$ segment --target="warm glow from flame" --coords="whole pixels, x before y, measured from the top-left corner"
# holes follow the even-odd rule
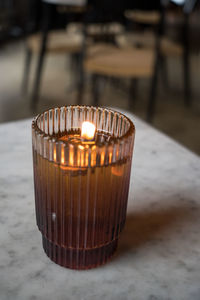
[[[105,156],[104,152],[102,152],[101,155],[101,165],[103,165],[104,164]]]
[[[77,147],[81,150],[84,150],[84,146],[80,145]]]
[[[88,159],[89,157],[88,150],[85,154],[85,166],[88,166]]]
[[[96,165],[96,155],[97,155],[96,151],[96,147],[95,144],[92,148],[91,153],[91,165],[92,167]]]
[[[84,165],[84,147],[80,145],[78,146],[77,159],[77,164],[79,168],[80,166],[83,167]]]
[[[65,158],[64,149],[62,147],[61,154],[61,163],[64,164],[65,162]]]
[[[121,166],[113,166],[111,169],[112,174],[119,177],[123,175],[124,171],[124,166],[123,165]]]
[[[109,163],[113,162],[112,161],[112,152],[110,152],[109,155]]]
[[[74,149],[71,147],[70,146],[69,153],[69,165],[72,166],[74,165]]]
[[[56,149],[54,149],[54,156],[53,154],[54,158],[55,163],[57,160],[57,156]]]
[[[89,122],[83,122],[82,124],[81,137],[86,140],[93,140],[95,135],[95,125]]]

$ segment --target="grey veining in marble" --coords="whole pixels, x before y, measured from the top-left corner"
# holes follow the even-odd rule
[[[200,158],[162,134],[156,131],[131,115],[136,125],[136,137],[126,226],[121,236],[117,253],[109,263],[101,267],[87,271],[75,271],[63,268],[50,261],[42,250],[41,235],[36,226],[35,219],[32,168],[31,145],[31,121],[27,120],[0,125],[0,290],[0,300],[44,300],[48,299],[65,300],[94,300],[98,299],[115,300],[175,300],[183,299],[200,300]]]

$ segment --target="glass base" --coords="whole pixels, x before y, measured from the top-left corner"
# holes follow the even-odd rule
[[[112,256],[117,249],[118,239],[116,239],[109,243],[101,247],[90,249],[82,249],[66,248],[55,244],[51,242],[43,236],[43,247],[45,252],[49,258],[57,264],[67,268],[81,270],[87,269],[94,268],[101,265],[106,263]]]

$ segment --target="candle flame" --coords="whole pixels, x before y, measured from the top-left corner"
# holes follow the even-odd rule
[[[86,121],[87,122],[83,122],[82,124],[81,137],[86,140],[93,140],[95,135],[95,125],[91,123]]]

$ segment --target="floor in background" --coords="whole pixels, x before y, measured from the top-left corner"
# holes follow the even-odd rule
[[[25,96],[21,94],[21,83],[23,71],[24,59],[24,46],[23,42],[13,43],[0,49],[0,122],[4,122],[31,117],[44,110],[50,107],[64,105],[75,104],[77,92],[71,78],[69,59],[63,55],[51,55],[47,56],[44,70],[39,103],[38,102],[37,110],[33,112],[30,107],[30,94],[33,76],[35,69],[36,58],[33,58],[30,82],[29,95]],[[194,55],[191,60],[192,76],[193,102],[191,109],[184,106],[182,87],[182,65],[180,59],[172,59],[168,60],[168,71],[170,80],[169,84],[170,88],[166,90],[161,81],[159,85],[157,99],[157,107],[155,116],[153,126],[162,131],[190,149],[200,155],[200,86],[199,82],[200,62],[200,56]],[[117,107],[128,110],[128,94],[117,87],[115,87],[108,82],[104,85],[102,82],[102,95],[100,105]],[[145,118],[146,108],[150,85],[149,80],[140,80],[138,87],[137,97],[134,110],[132,112],[143,119]],[[91,104],[93,100],[88,86],[84,99],[84,104]]]

